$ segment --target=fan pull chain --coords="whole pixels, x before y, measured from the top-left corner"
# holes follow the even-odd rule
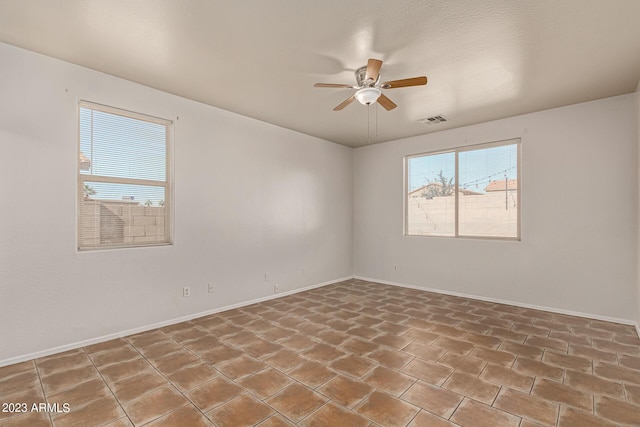
[[[376,101],[375,108],[375,141],[377,144],[378,140],[378,104]]]
[[[370,104],[368,104],[367,107],[367,114],[368,118],[367,127],[367,141],[368,145],[371,141],[370,138]]]

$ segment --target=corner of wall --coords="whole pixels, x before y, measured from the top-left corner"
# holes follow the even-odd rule
[[[636,96],[635,100],[636,114],[637,152],[636,167],[638,199],[636,209],[636,222],[638,226],[636,249],[637,256],[636,269],[636,329],[640,337],[640,329],[638,325],[640,321],[640,268],[638,267],[640,264],[640,81],[639,81],[635,92]]]

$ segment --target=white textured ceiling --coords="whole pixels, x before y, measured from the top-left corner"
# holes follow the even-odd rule
[[[640,76],[640,0],[425,0],[419,1],[397,0],[227,0],[0,0],[0,41],[120,77],[181,96],[349,146],[359,146],[374,142],[381,142],[635,91]],[[331,109],[352,94],[353,90],[313,88],[314,82],[355,84],[353,69],[366,64],[368,58],[383,59],[382,81],[428,75],[429,85],[385,90],[385,94],[399,105],[395,110],[368,108],[355,102],[338,113]],[[416,120],[438,114],[446,116],[450,121],[437,125],[421,125]]]

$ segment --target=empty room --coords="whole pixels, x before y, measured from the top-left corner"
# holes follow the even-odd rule
[[[636,0],[365,0],[312,2],[307,0],[240,1],[202,0],[0,0],[0,426],[186,426],[539,427],[640,426],[640,211],[640,3]]]

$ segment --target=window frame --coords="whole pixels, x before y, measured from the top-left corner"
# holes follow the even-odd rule
[[[403,201],[403,237],[410,237],[441,238],[458,239],[521,241],[521,219],[522,213],[521,206],[522,184],[521,176],[522,172],[522,139],[519,137],[508,139],[462,146],[413,154],[405,156],[403,166],[404,170]],[[517,169],[516,178],[518,183],[516,199],[517,207],[517,237],[459,235],[459,153],[467,152],[503,146],[516,145],[516,161]],[[411,159],[421,157],[443,154],[449,153],[454,153],[454,166],[455,170],[454,181],[454,235],[429,235],[409,234],[409,163]]]
[[[76,206],[77,211],[76,220],[76,245],[79,252],[99,250],[168,246],[173,245],[173,165],[172,161],[173,131],[174,122],[170,120],[84,100],[79,100],[77,104],[77,151],[76,155],[77,169],[77,188],[76,195],[77,199]],[[132,178],[113,177],[89,174],[82,174],[79,160],[81,153],[81,132],[80,113],[83,108],[165,126],[166,131],[165,136],[165,180],[161,181]],[[94,246],[81,245],[81,208],[83,189],[85,182],[96,182],[117,184],[140,185],[159,187],[163,187],[165,192],[164,207],[164,232],[165,240],[161,242],[117,243],[113,244],[101,244]]]

